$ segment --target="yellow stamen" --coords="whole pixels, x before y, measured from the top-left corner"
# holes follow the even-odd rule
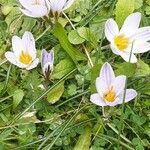
[[[104,99],[109,102],[114,102],[115,100],[116,94],[113,89],[112,87],[111,89],[107,91],[104,95]]]
[[[26,65],[30,64],[32,60],[32,58],[29,54],[22,51],[21,56],[20,54],[19,60],[20,62]]]
[[[117,47],[120,51],[124,51],[128,46],[129,44],[129,40],[125,37],[122,35],[118,35],[120,36],[116,36],[114,40],[114,42]]]

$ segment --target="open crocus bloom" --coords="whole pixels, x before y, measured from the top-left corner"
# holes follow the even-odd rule
[[[100,72],[100,76],[96,79],[96,88],[98,93],[92,94],[90,98],[90,101],[95,104],[101,106],[114,106],[123,103],[123,100],[125,92],[125,88],[126,76],[122,75],[115,77],[114,71],[113,70],[109,63],[105,63],[102,67]],[[137,96],[137,92],[135,90],[131,89],[126,89],[125,102],[127,102],[133,99]]]
[[[117,26],[116,22],[112,19],[108,19],[105,25],[105,35],[108,40],[111,44],[111,46],[110,44],[112,50],[116,55],[120,55],[125,61],[132,63],[136,63],[137,61],[137,59],[135,55],[133,54],[139,53],[143,53],[148,51],[149,49],[150,51],[150,43],[146,42],[150,40],[150,27],[145,27],[139,28],[141,18],[141,14],[137,12],[132,14],[127,17],[122,27],[119,32],[118,24]]]
[[[49,79],[48,78],[50,74],[53,70],[54,58],[54,51],[52,50],[48,53],[44,48],[42,51],[42,57],[41,64],[43,73],[45,77],[45,78]]]
[[[22,39],[17,36],[13,36],[12,39],[12,46],[13,52],[7,52],[6,51],[5,56],[9,62],[10,61],[13,64],[21,68],[24,68],[28,70],[35,68],[38,64],[40,59],[36,58],[36,54],[35,41],[33,35],[29,32],[25,32],[22,38]]]
[[[50,9],[50,5],[48,0],[19,0],[19,1],[23,7],[23,9],[21,9],[22,13],[26,15],[26,16],[38,18],[39,17],[47,16],[49,13]]]
[[[59,15],[62,11],[67,9],[73,4],[74,0],[50,0],[50,6],[53,16],[58,17]]]

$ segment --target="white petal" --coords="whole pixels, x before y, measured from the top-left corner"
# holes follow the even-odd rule
[[[90,98],[90,101],[95,104],[99,106],[106,106],[106,104],[104,100],[100,97],[98,93],[94,93],[96,94],[92,94]]]
[[[37,1],[40,3],[35,5],[35,0],[29,0],[31,1],[23,0],[19,0],[21,4],[24,8],[19,10],[23,11],[21,12],[27,16],[32,17],[38,18],[39,17],[47,16],[49,12],[50,8],[50,4],[48,0],[43,0]]]
[[[132,37],[133,41],[138,40],[140,40],[144,42],[145,40],[145,42],[150,40],[150,27],[141,27],[143,28],[139,28],[136,32],[135,34],[130,37],[131,39]]]
[[[106,62],[102,67],[100,73],[100,78],[102,78],[108,87],[109,86],[113,83],[113,82],[115,78],[115,75],[113,70],[110,64]]]
[[[6,52],[5,55],[6,59],[11,63],[15,65],[17,65],[17,59],[14,53],[12,52]]]
[[[48,9],[48,14],[50,10],[50,1],[49,0],[45,0],[46,5]]]
[[[66,2],[66,0],[60,0],[62,1],[58,0],[50,0],[50,7],[53,12],[58,11],[56,12],[61,12],[62,11],[64,6]]]
[[[12,39],[12,48],[14,52],[14,53],[18,59],[21,53],[24,49],[24,45],[23,44],[22,39],[21,39],[17,36],[13,36]]]
[[[11,63],[19,67],[20,68],[24,68],[27,66],[22,64],[21,64],[18,60],[16,56],[13,52],[6,52],[5,55],[6,59]]]
[[[45,57],[48,53],[45,49],[42,49],[41,56],[41,67],[43,68],[45,63],[44,59]]]
[[[117,76],[114,81],[113,86],[116,93],[116,95],[117,95],[124,90],[125,86],[126,78],[126,76],[122,75],[118,76]]]
[[[117,55],[119,55],[118,51],[120,51],[116,48],[117,47],[113,45],[115,44],[111,44],[110,47],[113,53]]]
[[[23,14],[30,17],[37,17],[33,15],[32,12],[26,9],[20,9]]]
[[[106,92],[109,87],[106,83],[104,79],[103,81],[103,78],[98,77],[97,79],[96,77],[96,87],[97,91],[102,98],[104,94]]]
[[[134,54],[130,54],[129,52],[122,52],[122,53],[120,53],[120,55],[126,62],[135,63],[137,62],[137,59],[136,56]],[[130,58],[130,57],[132,57]],[[131,55],[131,56],[130,56]]]
[[[27,67],[25,68],[28,70],[30,70],[36,67],[37,67],[38,63],[39,63],[39,59],[37,58]]]
[[[74,0],[68,0],[65,5],[63,9],[64,10],[68,9],[68,8],[73,4]]]
[[[105,35],[109,42],[110,40],[110,42],[113,41],[114,37],[118,34],[119,34],[119,31],[118,26],[114,20],[112,19],[108,19],[105,24]]]
[[[137,96],[137,92],[133,89],[126,89],[125,102],[128,102],[133,99]],[[123,102],[124,92],[123,90],[122,94],[121,92],[119,96],[118,95],[119,101],[118,103],[121,104]]]
[[[141,18],[141,13],[137,12],[138,13],[133,13],[128,16],[125,21],[120,31],[120,34],[126,34],[124,35],[129,36],[133,34],[138,28],[140,24]]]
[[[22,38],[25,49],[24,51],[30,54],[33,60],[36,58],[36,51],[35,44],[35,40],[31,32],[28,32],[26,31],[23,36]]]
[[[47,16],[49,12],[49,10],[47,6],[45,5],[43,5],[39,6],[41,5],[37,5],[35,6],[30,8],[30,11],[33,11],[31,12],[33,16],[34,15],[36,17],[40,17]]]
[[[47,16],[49,12],[47,7],[45,6],[31,6],[30,8],[26,9],[20,9],[24,15],[25,14],[27,16],[37,18],[45,16]]]
[[[19,0],[19,1],[24,8],[26,8],[30,7],[33,2],[34,1],[30,1],[30,2],[26,0]]]
[[[36,2],[36,0],[19,0],[19,1],[23,7],[27,9],[33,6],[37,6],[33,4],[37,3]],[[42,6],[42,5],[45,6],[45,4],[49,1],[43,0],[38,0],[38,2],[39,4],[37,5]]]
[[[135,53],[142,53],[146,52],[150,50],[150,43],[141,41],[135,41],[134,44],[132,52]]]
[[[35,47],[35,40],[31,32],[26,31],[23,36],[22,39],[24,43],[27,48],[30,47]]]

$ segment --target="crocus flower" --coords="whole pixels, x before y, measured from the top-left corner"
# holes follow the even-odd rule
[[[25,14],[27,16],[37,18],[45,16],[48,16],[50,9],[50,4],[48,0],[19,0],[19,1],[23,7],[21,10],[23,14]]]
[[[117,23],[112,19],[108,19],[105,25],[105,35],[109,42],[110,42],[110,46],[114,54],[119,55],[126,61],[132,63],[136,63],[137,61],[137,59],[135,55],[133,54],[139,53],[143,53],[148,51],[149,49],[150,51],[150,43],[146,42],[150,40],[150,27],[145,27],[139,28],[141,18],[141,14],[137,12],[132,14],[127,17],[121,29],[119,30]]]
[[[73,4],[74,0],[50,0],[50,6],[52,13],[54,17],[58,17],[62,11],[66,10],[67,9]]]
[[[125,91],[125,88],[126,76],[122,75],[115,77],[114,71],[113,70],[109,63],[106,63],[102,66],[99,77],[96,78],[96,88],[98,93],[92,94],[90,98],[90,101],[95,104],[101,106],[114,106],[123,103],[123,99]],[[125,103],[133,99],[137,96],[137,92],[135,90],[131,89],[126,89],[125,102]]]
[[[46,79],[48,79],[48,78],[50,74],[53,70],[54,56],[54,51],[52,50],[48,53],[44,48],[42,51],[42,56],[41,65],[43,73]]]
[[[5,54],[5,58],[6,57],[8,61],[17,66],[20,68],[24,68],[28,70],[35,68],[38,64],[40,59],[36,58],[36,54],[35,41],[33,36],[32,33],[28,32],[25,32],[22,38],[22,39],[17,36],[13,36],[12,39],[12,50],[14,51],[10,52],[6,52]]]

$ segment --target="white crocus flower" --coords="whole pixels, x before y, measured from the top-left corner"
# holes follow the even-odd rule
[[[139,28],[140,23],[141,19],[141,13],[137,13],[139,12],[131,14],[127,17],[121,29],[119,30],[117,23],[112,19],[108,19],[105,25],[105,35],[109,42],[113,53],[117,55],[120,55],[126,62],[135,63],[137,62],[137,59],[135,55],[133,54],[139,53],[143,53],[148,51],[149,49],[150,51],[150,43],[146,42],[150,40],[150,27],[145,27]]]
[[[50,9],[50,4],[48,0],[19,0],[19,1],[23,7],[21,10],[23,14],[25,14],[27,16],[37,18],[45,16],[48,16]]]
[[[92,94],[90,98],[90,101],[95,104],[101,106],[113,106],[124,103],[123,102],[123,99],[125,91],[124,88],[125,88],[126,76],[122,75],[115,77],[114,71],[113,70],[109,63],[105,63],[102,67],[100,72],[100,76],[97,78],[96,79],[96,88],[98,93]],[[125,102],[125,103],[133,99],[137,96],[137,92],[135,90],[131,89],[126,89]]]
[[[5,58],[6,57],[8,61],[17,66],[20,68],[24,68],[28,70],[35,68],[38,64],[40,59],[36,58],[36,54],[35,41],[33,36],[32,33],[28,32],[25,32],[22,38],[22,39],[17,36],[13,36],[12,39],[12,50],[14,51],[10,52],[6,52],[5,54]]]
[[[66,10],[67,9],[73,4],[74,0],[49,0],[50,2],[50,6],[53,16],[58,17],[62,11]]]

